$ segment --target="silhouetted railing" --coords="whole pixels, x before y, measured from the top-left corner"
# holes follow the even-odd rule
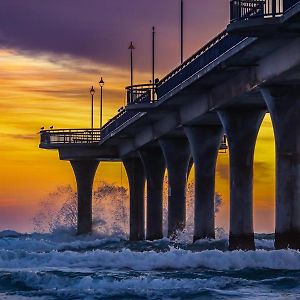
[[[272,14],[276,14],[276,6],[270,6],[266,3],[270,1],[260,0],[234,0],[230,2],[230,8],[231,22],[233,21],[250,18],[253,17],[258,17],[262,16],[263,17],[266,13],[267,15]],[[279,8],[279,12],[282,13],[282,12]]]
[[[243,20],[260,17],[264,18],[265,17],[275,17],[282,16],[283,13],[294,5],[300,1],[298,0],[231,0],[230,5],[230,10],[231,22]]]
[[[138,103],[149,103],[155,100],[155,88],[153,84],[142,84],[138,85],[135,85],[126,87],[127,103],[127,104]]]
[[[128,105],[132,104],[147,103],[151,103],[156,99],[155,93],[155,89],[153,84],[142,84],[138,85],[130,86],[126,87],[127,103]],[[128,111],[124,108],[121,108],[118,114],[108,121],[101,129],[101,138],[103,139],[113,132],[121,126],[125,124],[139,113],[138,111]]]
[[[44,130],[40,131],[40,145],[45,147],[50,146],[69,144],[87,144],[98,143],[100,140],[100,129],[64,129],[62,130]]]
[[[127,122],[138,114],[140,112],[132,111],[127,111],[124,109],[115,116],[104,125],[101,130],[101,139],[103,139],[106,137],[122,125],[126,125],[126,121]]]
[[[225,30],[215,38],[203,47],[197,52],[177,68],[170,73],[166,76],[160,81],[156,90],[157,95],[158,99],[182,83],[197,72],[205,67],[237,44],[245,38],[237,36],[229,35]]]

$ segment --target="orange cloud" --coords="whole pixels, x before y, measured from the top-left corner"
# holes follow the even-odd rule
[[[63,128],[81,128],[88,127],[90,123],[90,98],[89,91],[91,84],[98,88],[97,84],[100,74],[104,76],[105,83],[104,96],[104,120],[106,121],[114,115],[119,107],[123,105],[125,96],[124,87],[128,82],[128,71],[72,58],[65,56],[56,61],[46,56],[34,58],[20,55],[11,50],[2,50],[0,52],[1,67],[0,72],[0,114],[1,160],[0,179],[1,184],[0,197],[0,209],[9,205],[15,208],[22,208],[25,204],[31,207],[36,207],[40,199],[58,186],[71,184],[75,187],[74,177],[69,163],[59,161],[57,152],[38,149],[39,138],[36,134],[41,126],[48,127],[52,125]],[[273,231],[274,203],[274,145],[272,123],[267,115],[260,131],[256,148],[255,157],[254,188],[256,231]],[[228,228],[229,218],[229,179],[228,154],[219,154],[216,177],[217,181],[216,186],[217,191],[221,193],[224,200],[224,204],[217,218],[217,225]],[[101,163],[96,178],[95,182],[106,181],[119,184],[127,184],[126,172],[120,163]],[[136,80],[142,82],[147,81],[148,75],[144,73],[136,73]],[[96,93],[96,115],[99,111]],[[25,230],[30,230],[31,226],[26,227],[22,222]]]

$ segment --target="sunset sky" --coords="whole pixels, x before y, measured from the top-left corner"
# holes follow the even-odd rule
[[[39,137],[37,133],[42,126],[49,128],[52,124],[56,128],[87,128],[90,124],[90,100],[89,89],[93,84],[96,89],[96,99],[99,98],[98,82],[102,75],[105,81],[104,94],[104,121],[113,117],[119,107],[123,106],[125,96],[124,87],[130,83],[128,45],[132,40],[136,48],[134,52],[134,83],[148,82],[151,78],[151,28],[155,25],[157,33],[157,77],[161,77],[179,64],[179,0],[63,0],[57,1],[43,0],[0,0],[0,135],[1,139],[0,198],[0,230],[11,229],[22,231],[32,231],[31,219],[41,199],[61,185],[76,184],[69,163],[59,161],[57,152],[38,149]],[[274,146],[272,125],[268,114],[260,131],[255,154],[255,180],[254,184],[255,230],[272,232],[274,228]],[[185,0],[185,57],[189,56],[225,28],[229,20],[229,0]],[[217,218],[217,225],[228,229],[229,215],[229,183],[228,154],[220,154],[218,161],[217,182],[216,190],[223,196],[224,204]],[[97,173],[96,184],[102,181],[126,185],[126,177],[119,163],[102,163]],[[96,100],[96,122],[99,122],[99,104]]]

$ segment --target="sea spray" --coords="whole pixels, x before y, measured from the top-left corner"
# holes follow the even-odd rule
[[[101,182],[93,193],[93,229],[105,236],[128,236],[129,230],[129,197],[127,188],[102,182]],[[40,203],[40,207],[33,220],[35,232],[48,232],[67,231],[75,233],[77,224],[77,195],[71,186],[61,186],[55,191],[51,193]],[[187,185],[186,200],[186,226],[184,230],[177,233],[177,240],[187,243],[192,241],[194,228],[194,183],[192,182]],[[168,220],[168,202],[167,191],[168,181],[167,175],[164,182],[163,201],[163,228],[164,236],[167,236]],[[217,192],[215,195],[215,213],[218,213],[223,203],[221,195]],[[222,229],[216,228],[217,237]]]
[[[129,221],[128,211],[129,201],[127,190],[123,187],[108,184],[102,181],[99,186],[93,193],[93,227],[97,232],[101,233],[105,236],[114,235],[125,235],[128,233]],[[40,202],[39,208],[33,219],[34,228],[36,232],[55,232],[59,231],[76,232],[77,220],[77,193],[73,190],[71,186],[60,186],[53,192]]]
[[[194,225],[194,207],[195,185],[193,181],[187,184],[186,193],[186,225],[183,231],[177,231],[176,236],[176,240],[188,243],[193,241]],[[164,181],[163,202],[163,228],[164,236],[167,236],[168,228],[168,177],[166,176]],[[220,193],[216,192],[215,195],[215,214],[218,214],[223,204],[223,200]],[[218,237],[221,232],[223,236],[224,234],[221,228],[216,228],[216,233]]]

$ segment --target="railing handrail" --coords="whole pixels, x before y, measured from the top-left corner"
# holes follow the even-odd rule
[[[201,55],[207,51],[214,45],[219,41],[226,37],[228,34],[226,30],[224,30],[213,39],[211,40],[207,43],[195,53],[184,61],[183,63],[169,73],[164,77],[162,78],[158,84],[158,86],[162,85],[164,83],[174,76],[176,74],[186,67],[197,58]]]
[[[104,125],[101,129],[100,131],[103,131],[117,119],[127,111],[124,109],[123,110],[119,112],[119,113],[112,118],[105,124]]]
[[[152,102],[156,99],[155,95],[156,89],[156,83],[145,83],[143,84],[139,84],[125,87],[127,99],[127,104],[139,103],[143,102],[147,102],[151,103]]]
[[[280,1],[276,0],[230,0],[230,21],[233,22],[246,20],[259,17],[263,18],[268,17],[276,18],[277,17],[281,17],[284,13],[295,5],[300,2],[299,0],[284,0]]]
[[[138,84],[130,86],[126,86],[125,89],[128,90],[132,89],[132,88],[134,89],[145,88],[143,87],[148,88],[153,88],[153,84],[151,83],[146,83],[144,84]],[[155,83],[154,85],[156,85]]]
[[[101,133],[100,129],[94,129],[88,128],[90,129],[60,129],[40,130],[40,144],[42,147],[46,147],[58,145],[73,145],[82,144],[80,145],[87,144],[96,144],[100,142],[101,137]]]
[[[83,132],[95,132],[99,131],[100,133],[100,129],[96,128],[92,129],[93,128],[83,128],[75,129],[77,128],[73,128],[71,129],[46,129],[40,130],[39,134],[40,133],[44,132],[51,133],[65,133],[70,132],[68,133]]]

